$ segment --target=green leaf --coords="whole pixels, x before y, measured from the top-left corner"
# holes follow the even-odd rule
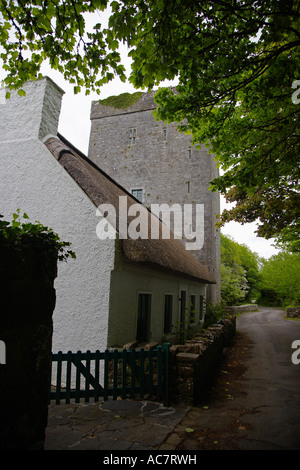
[[[18,92],[17,92],[20,97],[25,97],[26,96],[26,92],[22,89],[19,89]]]
[[[185,428],[185,430],[187,433],[191,433],[195,431],[194,430],[193,428],[186,427],[188,428]]]

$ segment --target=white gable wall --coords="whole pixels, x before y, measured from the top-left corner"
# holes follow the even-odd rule
[[[21,213],[26,212],[32,223],[36,220],[53,229],[61,239],[72,243],[71,249],[76,253],[77,259],[58,263],[58,274],[55,284],[57,300],[54,315],[53,351],[101,350],[107,346],[107,331],[110,289],[110,277],[114,264],[115,240],[100,241],[96,235],[96,226],[98,222],[96,208],[81,189],[61,166],[40,140],[55,129],[58,120],[57,105],[49,113],[53,115],[43,117],[44,111],[39,112],[40,106],[45,101],[42,95],[38,98],[39,106],[35,105],[29,88],[26,98],[13,97],[12,101],[0,102],[0,156],[1,160],[0,195],[0,213],[10,222],[13,213],[20,207]],[[54,105],[60,93],[55,85],[47,79],[38,84],[38,88],[49,87],[47,100]],[[36,124],[39,119],[41,125]]]

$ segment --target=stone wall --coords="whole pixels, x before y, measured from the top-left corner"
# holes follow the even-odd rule
[[[226,307],[226,311],[227,313],[237,315],[235,314],[241,313],[253,311],[257,311],[258,309],[258,305],[256,304],[246,304],[248,305],[234,306],[228,306]]]
[[[223,324],[214,325],[208,328],[203,332],[195,336],[192,340],[188,341],[183,345],[175,345],[170,348],[170,401],[173,403],[177,402],[195,406],[203,401],[212,384],[217,368],[220,364],[222,357],[224,348],[230,346],[235,334],[236,328],[236,321],[234,316],[230,319],[223,320]]]
[[[286,309],[286,316],[292,318],[296,318],[300,317],[300,307],[290,307]]]
[[[30,247],[16,249],[11,246],[0,245],[0,292],[1,314],[0,340],[4,342],[6,349],[6,363],[0,365],[0,448],[6,450],[16,450],[43,449],[48,414],[49,382],[51,362],[52,330],[52,315],[55,305],[56,296],[53,285],[57,272],[57,259],[43,256]]]

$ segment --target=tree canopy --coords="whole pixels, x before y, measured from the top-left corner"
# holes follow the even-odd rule
[[[257,254],[252,252],[246,245],[239,244],[230,237],[229,236],[221,235],[221,292],[222,302],[227,305],[234,305],[245,302],[249,302],[252,300],[256,300],[259,296],[259,287],[260,277],[259,266],[260,262]]]
[[[108,0],[83,0],[79,2],[72,0],[35,0],[31,2],[8,0],[0,0],[0,35],[1,57],[6,75],[4,83],[8,88],[20,89],[26,81],[38,79],[43,61],[49,61],[50,67],[61,72],[66,80],[74,84],[74,92],[79,93],[83,87],[88,95],[92,90],[100,93],[101,86],[113,79],[115,75],[126,81],[125,69],[118,51],[119,42],[113,37],[113,31],[101,25],[101,14],[104,21],[104,11],[109,4]],[[91,27],[88,21],[88,15],[94,13],[93,19],[97,20]]]
[[[32,2],[0,0],[0,36],[1,56],[7,75],[4,83],[10,87],[20,87],[27,80],[38,76],[42,62],[47,59],[52,67],[62,72],[65,78],[74,84],[75,93],[85,86],[87,92],[98,90],[116,75],[125,81],[126,75],[118,49],[119,40],[128,43],[132,60],[130,80],[136,88],[153,88],[166,79],[178,79],[177,89],[161,88],[156,95],[158,119],[178,123],[180,130],[192,134],[194,143],[207,145],[215,156],[221,171],[220,176],[212,181],[212,190],[219,190],[235,207],[222,213],[221,224],[233,220],[243,223],[259,220],[258,235],[268,238],[280,236],[280,243],[289,243],[290,249],[294,249],[293,241],[300,235],[299,153],[300,60],[300,20],[299,1],[287,0],[221,0],[217,1],[177,0],[116,0],[109,2],[105,0],[75,2],[71,0],[37,0]],[[110,5],[109,27],[104,28],[99,21],[87,32],[85,16],[88,12],[103,12]]]
[[[260,288],[262,296],[262,301],[266,300],[272,300],[282,306],[295,305],[299,305],[300,301],[300,254],[282,251],[278,254],[273,256],[269,259],[263,261],[263,266],[261,272],[261,277]]]

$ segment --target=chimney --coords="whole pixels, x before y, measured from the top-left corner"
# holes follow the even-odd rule
[[[49,78],[46,77],[40,80],[32,81],[27,82],[22,88],[25,92],[27,96],[20,96],[16,90],[13,90],[9,99],[4,98],[8,90],[4,89],[0,89],[0,142],[18,141],[36,139],[42,140],[48,135],[57,135],[58,124],[61,107],[61,102],[64,91],[60,88]]]

